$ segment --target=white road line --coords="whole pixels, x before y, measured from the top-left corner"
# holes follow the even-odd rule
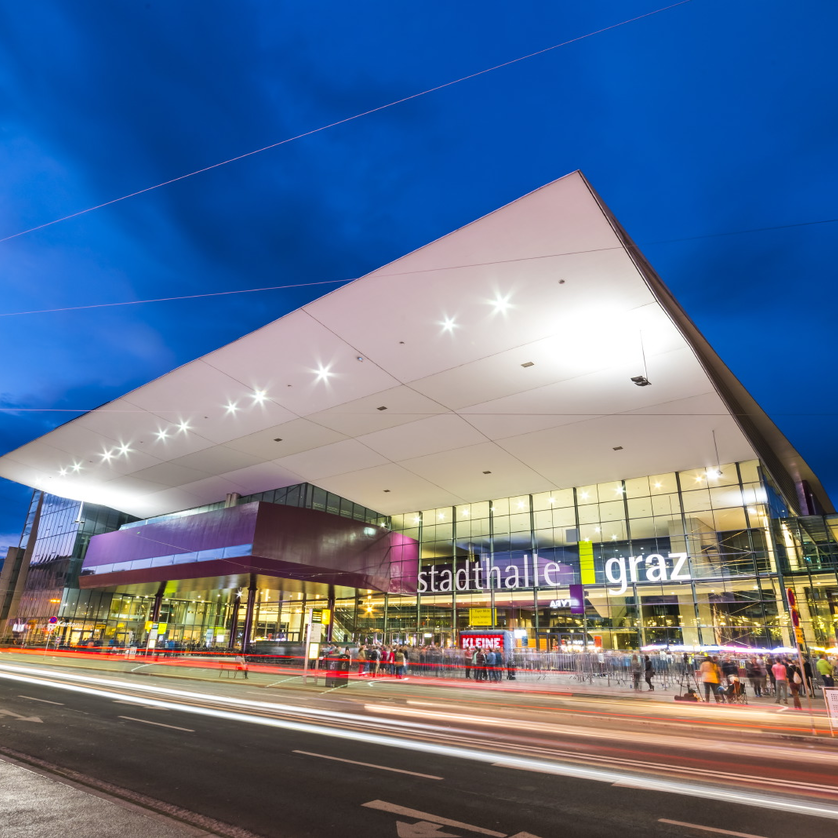
[[[189,729],[182,727],[175,726],[147,720],[123,716],[119,716],[119,718],[162,727],[188,732],[196,732],[192,729]]]
[[[298,750],[294,750],[292,753],[322,758],[335,761],[373,768],[435,780],[443,780],[444,778],[439,776],[431,775],[390,767],[341,758],[329,755],[320,754]]]
[[[64,703],[60,702],[52,701],[39,698],[22,695],[17,696],[26,699],[60,706],[64,706]]]
[[[735,836],[735,838],[763,838],[763,836],[759,836],[749,833],[745,833],[736,831],[732,831],[695,824],[666,819],[659,819],[658,822],[668,824],[679,826],[730,836]]]
[[[125,705],[142,707],[148,709],[160,710],[166,708],[160,708],[144,703],[140,701],[116,700],[112,703],[115,703]]]
[[[378,800],[375,800],[361,805],[365,807],[376,809],[394,814],[440,824],[446,826],[463,829],[496,838],[507,838],[506,833],[494,831],[461,822]]]

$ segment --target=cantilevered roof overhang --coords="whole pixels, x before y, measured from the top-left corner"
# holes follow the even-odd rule
[[[759,457],[794,507],[796,485],[804,481],[826,512],[833,509],[816,476],[710,347],[580,173],[576,171],[241,338],[68,423],[0,458],[0,476],[70,498],[88,500],[146,517],[217,501],[230,492],[247,494],[307,481],[387,514],[695,468]],[[651,386],[637,386],[631,379],[646,376]]]

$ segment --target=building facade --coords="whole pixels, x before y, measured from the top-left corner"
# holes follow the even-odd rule
[[[35,488],[22,538],[0,576],[0,632],[14,642],[133,645],[160,639],[180,647],[240,648],[255,640],[302,639],[310,613],[329,612],[331,638],[457,645],[466,632],[505,632],[526,648],[787,647],[793,642],[786,589],[795,590],[806,645],[822,649],[835,646],[838,584],[835,510],[813,471],[719,358],[583,176],[575,172],[181,368],[0,457],[0,475]]]

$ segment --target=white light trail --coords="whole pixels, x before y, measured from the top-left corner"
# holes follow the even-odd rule
[[[463,747],[456,747],[342,728],[329,728],[321,725],[274,718],[144,697],[143,704],[200,716],[233,721],[396,748],[501,767],[622,785],[651,791],[671,793],[811,816],[838,820],[838,805],[822,801],[810,802],[784,796],[691,783],[687,781],[651,778],[623,771],[504,755]],[[79,676],[0,664],[0,678],[17,682],[57,688],[72,692],[121,700],[137,698],[126,693],[36,678],[32,674],[124,687],[128,689],[229,703],[263,709],[282,709],[299,713],[301,708],[194,693],[187,691],[123,684],[105,679]],[[347,715],[305,708],[305,712],[325,716],[337,716],[346,721]],[[387,725],[399,724],[396,720],[388,719]]]

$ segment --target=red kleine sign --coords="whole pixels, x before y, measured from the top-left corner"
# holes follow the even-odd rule
[[[461,635],[460,640],[462,649],[472,649],[476,648],[487,649],[497,649],[502,651],[504,648],[504,637],[503,633],[496,633],[492,634],[475,634]]]

